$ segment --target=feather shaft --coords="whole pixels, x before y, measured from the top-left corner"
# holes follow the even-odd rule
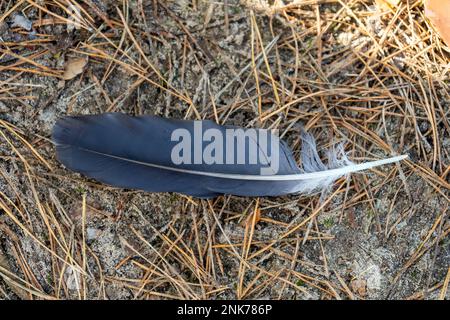
[[[408,158],[408,155],[402,155],[384,159],[367,162],[334,169],[327,170],[308,173],[304,173],[288,175],[250,175],[230,174],[209,172],[183,169],[149,163],[134,160],[98,152],[92,150],[84,149],[85,151],[116,159],[134,163],[140,165],[182,173],[227,179],[237,179],[255,181],[290,181],[305,180],[325,178],[331,176],[342,176],[347,174],[370,169],[375,167],[400,161]]]

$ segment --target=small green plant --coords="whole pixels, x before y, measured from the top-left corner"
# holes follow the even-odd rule
[[[48,274],[46,278],[48,284],[51,285],[52,285],[53,281],[53,278],[51,274]]]
[[[333,217],[328,217],[330,218],[326,218],[323,222],[324,227],[328,229],[332,227],[333,227],[334,223],[334,221]]]
[[[82,186],[78,186],[75,188],[75,192],[79,194],[84,194],[86,192],[86,188],[85,190]]]
[[[303,286],[305,286],[305,282],[303,280],[299,279],[298,281],[297,279],[296,285],[300,287]]]

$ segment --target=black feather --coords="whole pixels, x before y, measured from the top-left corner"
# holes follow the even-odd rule
[[[119,187],[143,190],[153,192],[176,192],[198,197],[208,198],[223,194],[232,194],[244,196],[273,196],[289,193],[291,182],[277,181],[273,182],[229,179],[224,179],[166,170],[141,164],[145,163],[196,171],[217,172],[231,174],[258,175],[263,164],[249,165],[207,165],[203,164],[179,165],[174,165],[171,160],[171,150],[178,143],[171,140],[172,131],[183,127],[193,133],[193,121],[188,121],[168,119],[152,116],[133,117],[118,113],[107,113],[109,114],[68,117],[59,120],[54,128],[53,139],[57,147],[57,154],[58,160],[70,169],[105,183]],[[279,174],[295,174],[300,172],[292,158],[290,151],[285,145],[281,143],[280,162],[280,169]],[[202,121],[203,129],[216,128],[225,134],[225,129],[234,127],[220,126],[211,121]],[[107,156],[110,155],[139,162],[132,162]]]
[[[242,196],[277,196],[292,193],[307,192],[317,188],[324,188],[337,178],[349,172],[369,168],[369,166],[359,168],[345,159],[340,164],[345,168],[322,171],[327,168],[318,157],[312,137],[306,136],[310,143],[303,144],[302,156],[309,167],[301,171],[293,159],[290,149],[281,141],[279,147],[279,169],[275,176],[261,177],[261,167],[267,167],[268,163],[258,158],[257,164],[211,164],[185,164],[175,165],[171,158],[172,149],[179,142],[170,140],[173,130],[181,128],[186,129],[193,134],[194,121],[166,119],[154,116],[144,116],[134,117],[118,113],[108,113],[100,115],[70,116],[60,119],[54,127],[53,134],[58,160],[70,169],[102,182],[118,187],[143,190],[151,192],[176,192],[196,197],[209,198],[224,194],[230,194]],[[211,121],[202,121],[203,130],[214,128],[225,134],[225,130],[234,127],[220,126]],[[251,149],[249,148],[244,151],[248,158]],[[388,158],[382,163],[389,163]],[[394,159],[389,162],[400,160]]]

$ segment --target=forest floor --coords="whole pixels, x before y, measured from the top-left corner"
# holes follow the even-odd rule
[[[449,298],[450,262],[450,221],[449,216],[450,138],[449,51],[424,15],[422,1],[303,0],[299,1],[228,0],[124,1],[100,0],[16,1],[0,0],[0,299],[420,299]],[[210,119],[222,124],[280,129],[298,161],[300,145],[297,123],[317,137],[320,151],[342,141],[352,161],[361,162],[407,153],[410,159],[338,180],[328,194],[271,198],[220,197],[207,201],[169,193],[156,194],[112,188],[70,171],[57,162],[51,138],[52,127],[60,116],[120,112],[136,115],[150,114],[183,119]]]

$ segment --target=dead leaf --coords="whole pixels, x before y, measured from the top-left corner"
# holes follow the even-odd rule
[[[68,60],[65,65],[65,70],[63,75],[63,79],[65,80],[69,80],[74,78],[78,75],[82,73],[84,69],[88,62],[87,58],[81,57],[83,58],[73,58]]]
[[[427,18],[429,18],[437,30],[439,34],[448,46],[450,46],[450,0],[425,0],[425,14]]]
[[[255,225],[258,224],[261,219],[261,212],[259,206],[259,200],[254,210],[253,214],[251,214],[246,218],[245,223],[246,224],[250,226],[254,225],[253,224],[253,220]]]
[[[351,287],[353,291],[353,292],[357,293],[360,297],[362,297],[366,296],[367,293],[366,288],[366,280],[365,280],[356,279],[351,281]]]
[[[261,212],[259,208],[256,208],[253,214],[256,215],[253,219],[253,215],[250,215],[249,218],[248,217],[250,224],[255,218],[255,224],[257,224],[261,219]]]

